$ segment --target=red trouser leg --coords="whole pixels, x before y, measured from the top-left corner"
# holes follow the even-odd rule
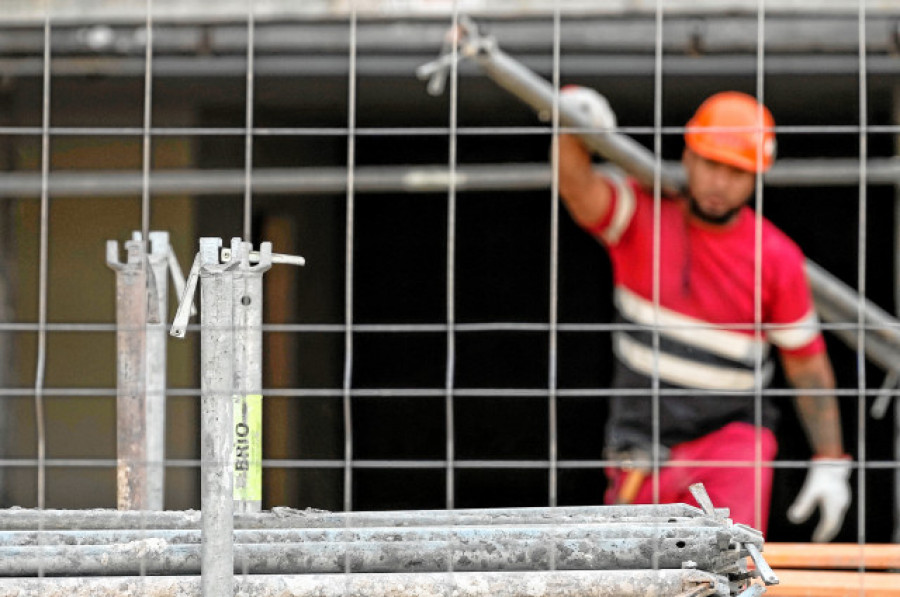
[[[669,459],[659,471],[659,503],[683,503],[697,505],[689,490],[690,484],[703,483],[715,507],[729,507],[734,522],[746,524],[765,532],[768,519],[773,473],[771,466],[756,467],[755,463],[760,462],[764,464],[773,460],[777,450],[777,444],[773,433],[767,427],[758,431],[753,425],[745,423],[732,423],[712,433],[697,439],[674,446],[671,450]],[[611,481],[605,503],[613,503],[629,471],[611,469],[607,471]],[[653,479],[649,474],[635,496],[634,503],[653,503]],[[705,463],[700,465],[678,464],[687,461]],[[757,521],[756,508],[757,500],[760,506],[760,517]]]

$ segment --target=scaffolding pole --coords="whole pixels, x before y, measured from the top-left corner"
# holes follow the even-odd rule
[[[706,518],[653,518],[618,519],[614,522],[541,525],[535,526],[524,525],[420,527],[399,528],[395,527],[363,527],[312,529],[236,529],[234,533],[235,544],[353,542],[372,542],[409,541],[413,542],[446,541],[469,542],[485,540],[492,541],[551,541],[592,539],[606,541],[622,538],[687,537],[710,536],[714,533],[720,533],[732,542],[761,544],[761,535],[740,525],[722,530],[723,525]],[[200,543],[200,532],[194,529],[182,530],[144,530],[0,531],[0,547],[59,546],[94,546],[123,544],[139,541],[160,540],[170,545],[191,545]]]
[[[116,274],[117,372],[116,428],[117,432],[117,508],[124,510],[149,510],[149,497],[147,455],[147,412],[146,373],[147,362],[146,343],[148,316],[148,263],[143,243],[139,238],[125,242],[126,262],[119,262],[119,247],[117,241],[108,241],[106,261]]]
[[[433,572],[449,570],[464,572],[491,571],[572,570],[678,569],[686,562],[694,562],[703,570],[737,570],[741,560],[749,554],[736,546],[731,550],[721,548],[716,542],[716,531],[690,532],[683,528],[675,537],[661,531],[642,537],[555,538],[537,535],[524,539],[472,534],[435,541],[360,541],[293,543],[235,543],[233,573],[278,574]],[[0,547],[0,576],[79,576],[151,574],[198,574],[206,564],[202,544],[167,544],[163,539],[149,539],[118,545],[43,546]]]
[[[234,257],[224,264],[220,264],[219,253],[222,243],[221,238],[200,238],[200,249],[195,262],[198,271],[192,273],[194,288],[199,274],[201,285],[201,491],[202,547],[200,555],[202,593],[204,597],[230,597],[234,564],[233,541],[233,477],[232,462],[234,446],[232,441],[233,419],[232,399],[233,387],[234,324],[233,317],[233,279],[231,272],[239,263],[234,258],[240,255],[239,243],[233,243]],[[193,298],[193,290],[190,277],[179,310],[188,308]]]
[[[233,302],[235,314],[234,406],[233,442],[234,446],[234,500],[236,512],[260,512],[262,505],[262,335],[263,275],[272,265],[271,243],[262,242],[255,265],[251,265],[252,244],[248,242],[240,242],[240,264],[233,272]],[[226,252],[225,259],[230,257]]]
[[[494,164],[459,164],[452,173],[446,165],[358,166],[355,171],[354,190],[360,193],[444,193],[451,181],[459,192],[545,190],[551,185],[551,167],[546,163],[498,163]],[[255,168],[251,187],[254,194],[282,194],[291,195],[340,194],[346,191],[347,176],[345,167],[312,167],[308,168]],[[859,160],[835,158],[781,159],[763,176],[764,185],[773,187],[796,186],[853,186],[859,184]],[[246,183],[244,171],[235,169],[154,170],[150,175],[151,193],[156,196],[191,194],[197,196],[241,193]],[[140,193],[144,180],[141,172],[95,170],[91,171],[54,171],[49,174],[49,188],[54,197],[112,197]],[[22,172],[2,172],[0,176],[0,198],[40,197],[41,179],[39,175]],[[869,158],[866,167],[868,185],[894,185],[900,176],[900,158]],[[664,162],[663,172],[677,173],[681,167],[679,162]]]
[[[119,456],[118,481],[118,506],[124,510],[162,510],[164,503],[165,469],[165,441],[167,344],[166,329],[168,298],[168,277],[171,272],[176,292],[183,291],[184,279],[170,244],[168,232],[149,231],[149,251],[140,231],[134,231],[131,240],[125,243],[127,258],[125,263],[118,262],[119,246],[113,239],[107,242],[107,264],[116,272],[117,280],[117,439]]]
[[[258,512],[261,506],[262,420],[262,275],[274,263],[304,265],[301,257],[272,254],[271,243],[263,242],[258,252],[239,238],[232,238],[230,248],[222,248],[222,238],[203,237],[170,331],[174,337],[184,337],[198,281],[201,286],[201,549],[203,596],[224,597],[230,588],[227,582],[234,568],[234,512]]]
[[[243,594],[258,597],[426,597],[495,597],[501,595],[515,595],[521,597],[644,597],[648,595],[694,596],[715,595],[730,596],[728,583],[724,577],[696,570],[608,571],[540,571],[520,573],[493,572],[479,573],[417,573],[242,576],[230,579],[226,586],[229,595]],[[0,579],[0,597],[201,597],[201,580],[196,577],[149,576],[143,577],[114,577],[33,579]]]
[[[149,234],[150,250],[148,256],[148,284],[149,310],[146,327],[146,419],[147,497],[146,510],[162,510],[164,506],[165,466],[166,392],[167,339],[166,328],[168,297],[168,281],[170,246],[168,232],[152,230]]]
[[[699,508],[685,504],[667,504],[653,505],[635,504],[635,505],[477,509],[355,512],[337,512],[280,508],[253,514],[236,513],[234,517],[234,529],[322,528],[373,527],[460,526],[508,524],[536,525],[572,524],[640,518],[658,517],[662,519],[699,517],[704,515]],[[30,509],[14,508],[0,511],[0,527],[6,531],[59,530],[166,529],[170,530],[197,529],[201,527],[200,511],[129,512],[105,509],[81,510]],[[725,518],[730,514],[727,508],[717,508],[717,516]]]

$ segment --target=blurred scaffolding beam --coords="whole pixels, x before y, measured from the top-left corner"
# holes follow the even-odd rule
[[[858,70],[857,2],[846,2],[844,10],[825,13],[816,10],[817,2],[795,3],[795,12],[779,12],[766,4],[766,74],[856,74]],[[593,5],[590,10],[563,12],[565,33],[560,41],[562,71],[568,76],[650,76],[655,70],[655,19],[653,12],[598,10]],[[734,12],[728,13],[714,6],[689,12],[667,11],[662,43],[664,69],[668,76],[755,73],[757,40],[756,3],[744,13]],[[246,5],[242,11],[230,17],[217,16],[208,6],[200,16],[186,17],[184,9],[168,15],[160,11],[154,15],[154,77],[244,75],[247,43]],[[349,23],[337,19],[259,14],[254,24],[254,70],[257,75],[346,77],[348,71]],[[53,32],[54,77],[97,75],[116,76],[141,76],[144,71],[144,11],[117,19],[56,19]],[[407,20],[368,18],[363,14],[358,24],[356,73],[362,76],[408,75],[425,57],[432,56],[442,44],[448,17],[410,14]],[[531,69],[547,74],[552,68],[553,31],[547,11],[478,17],[502,46],[519,57]],[[888,3],[868,2],[865,36],[868,74],[900,75],[897,10]],[[42,72],[43,16],[31,22],[22,21],[4,29],[0,49],[0,66],[7,77],[39,76]],[[475,69],[464,65],[461,74],[474,75]]]
[[[457,191],[502,191],[549,190],[551,182],[551,167],[545,163],[509,163],[505,164],[460,164],[452,173],[447,165],[361,166],[354,169],[354,193],[445,193],[452,179]],[[313,168],[254,168],[251,186],[253,193],[302,195],[317,194],[342,194],[346,192],[347,172],[345,167],[317,167]],[[763,177],[767,186],[855,186],[859,184],[860,162],[854,159],[782,159]],[[49,176],[49,192],[54,197],[91,197],[139,194],[145,184],[140,171],[95,170],[91,171],[52,171]],[[203,195],[241,194],[244,190],[246,172],[241,169],[197,169],[193,170],[158,170],[151,172],[149,182],[152,195],[182,194]],[[0,198],[18,198],[39,197],[42,177],[37,173],[17,172],[0,172]],[[866,164],[866,182],[872,185],[895,185],[900,178],[900,158],[870,158]],[[664,172],[677,173],[680,169],[679,162],[664,162]]]

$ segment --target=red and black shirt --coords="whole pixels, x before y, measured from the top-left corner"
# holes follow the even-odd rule
[[[614,388],[651,388],[653,376],[658,376],[660,390],[660,441],[668,446],[699,437],[733,421],[755,422],[755,391],[767,385],[771,376],[770,345],[796,355],[814,354],[825,350],[804,268],[804,258],[798,246],[765,218],[758,218],[750,208],[744,207],[728,227],[705,226],[689,218],[687,202],[683,198],[661,200],[657,227],[653,195],[633,180],[611,176],[612,206],[605,218],[587,230],[605,244],[612,259],[618,320],[625,325],[612,335],[617,362]],[[650,395],[614,395],[607,432],[608,444],[619,449],[648,444],[653,435]],[[775,414],[770,404],[764,404],[761,421],[768,426],[774,425]],[[658,256],[658,275],[653,266]]]

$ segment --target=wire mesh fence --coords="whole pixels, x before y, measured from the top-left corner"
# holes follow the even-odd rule
[[[576,566],[574,560],[602,562],[608,543],[579,543],[579,526],[611,515],[602,508],[570,521],[566,508],[600,505],[624,456],[607,450],[611,401],[648,399],[658,435],[661,403],[690,396],[748,400],[757,446],[750,460],[701,459],[704,466],[752,479],[753,525],[771,541],[808,541],[817,520],[794,525],[786,515],[816,456],[791,400],[802,395],[837,397],[853,505],[835,539],[862,546],[898,540],[898,320],[897,113],[897,7],[889,2],[701,2],[416,2],[223,2],[214,7],[159,1],[14,2],[0,31],[2,166],[0,174],[0,362],[0,507],[38,508],[37,520],[13,527],[34,512],[10,510],[2,575],[19,577],[65,574],[64,562],[79,562],[75,576],[121,574],[141,581],[126,590],[112,580],[21,581],[27,595],[85,591],[89,594],[230,594],[235,570],[259,592],[385,593],[412,586],[424,591],[490,591],[514,580],[487,564],[466,566],[494,549],[534,572],[535,594],[585,590],[622,594],[621,582],[670,594],[738,594],[752,575],[736,563],[761,544],[761,536],[720,537],[749,530],[725,523],[713,510],[631,512],[632,521],[589,531],[617,545],[654,554],[647,577],[615,575],[642,565]],[[615,260],[560,207],[560,138],[577,133],[594,152],[641,180],[655,213],[683,188],[684,125],[704,97],[725,89],[741,90],[765,103],[775,115],[778,156],[772,170],[754,177],[751,321],[707,324],[670,318],[652,290],[647,321],[623,321]],[[771,386],[763,347],[748,362],[749,385],[725,390],[706,368],[683,385],[665,383],[665,352],[672,338],[712,335],[714,345],[733,332],[759,342],[783,331],[765,313],[762,215],[801,246],[837,388],[794,388],[791,372],[776,364]],[[440,537],[411,535],[393,547],[349,517],[329,521],[338,534],[325,538],[291,527],[279,538],[247,537],[251,517],[278,521],[283,506],[347,512],[389,510],[406,517],[444,509],[449,519],[378,524],[444,527]],[[650,347],[647,389],[613,387],[622,334],[640,335]],[[564,104],[559,90],[573,83],[604,93],[618,119],[612,131],[598,127]],[[156,525],[153,512],[142,512],[126,533],[114,523],[55,529],[55,516],[84,523],[79,511],[116,508],[170,511],[188,519]],[[566,531],[556,536],[525,521],[521,536],[491,534],[502,508],[537,507]],[[641,464],[656,502],[661,472],[699,466],[693,457],[666,458],[667,445],[656,435]],[[760,444],[770,401],[779,415],[777,457],[765,457]],[[654,228],[647,260],[658,289],[666,256]],[[701,533],[720,534],[712,553],[686,555],[665,541],[707,546]],[[469,534],[459,531],[468,508],[492,508]],[[488,571],[478,588],[438,573]],[[771,516],[765,521],[763,472],[772,470]],[[416,578],[368,575],[400,571],[418,558]],[[857,592],[876,575],[858,564]],[[195,579],[201,559],[219,575]],[[552,574],[582,570],[572,585]],[[107,545],[133,545],[113,559]]]

